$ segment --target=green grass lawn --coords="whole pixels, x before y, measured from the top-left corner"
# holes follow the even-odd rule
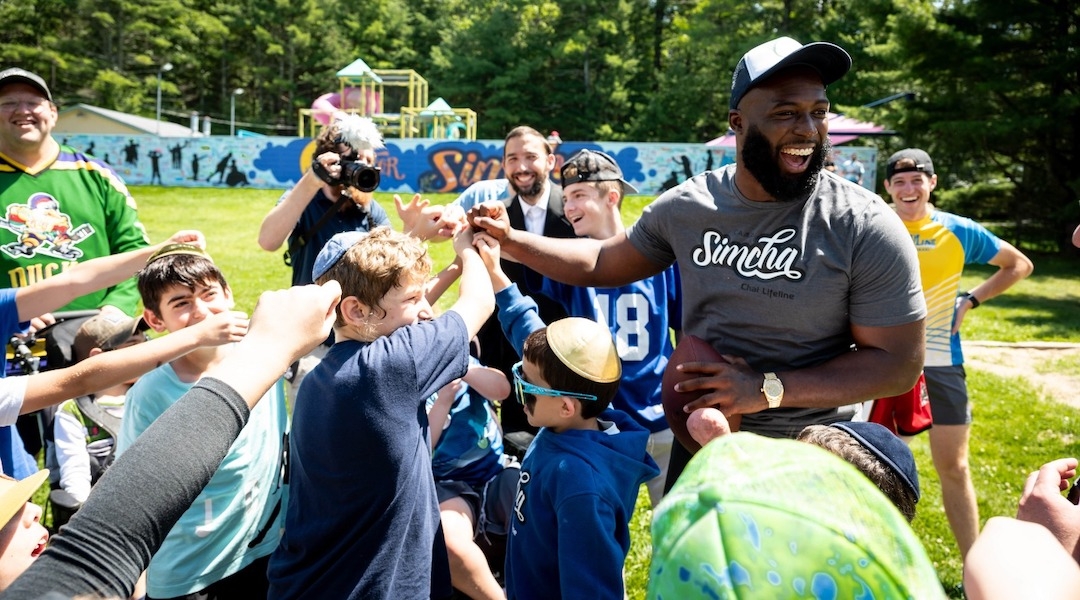
[[[1080,455],[1080,443],[1074,433],[1080,420],[1080,411],[1049,402],[1023,380],[1001,378],[992,373],[969,370],[969,385],[974,404],[975,422],[972,429],[972,468],[983,520],[994,515],[1013,515],[1026,474],[1053,458]],[[281,251],[271,253],[261,250],[255,241],[260,222],[281,193],[267,190],[233,190],[136,187],[132,191],[139,203],[140,215],[155,243],[179,229],[196,228],[207,234],[209,249],[233,287],[239,309],[251,311],[260,292],[289,285],[289,269],[282,264]],[[1035,274],[1000,297],[969,313],[964,325],[966,340],[1080,342],[1080,276],[1075,265],[1064,259],[1034,255]],[[954,596],[960,595],[961,564],[940,504],[940,495],[929,453],[927,436],[921,435],[912,442],[924,493],[914,527],[938,570],[944,587]],[[633,523],[633,542],[627,563],[628,597],[643,599],[650,554],[648,501],[643,493]],[[625,222],[633,222],[649,198],[637,196],[625,199],[623,212]],[[453,252],[449,244],[434,244],[430,248],[437,268],[450,261]],[[963,287],[972,287],[991,271],[972,267],[963,278]],[[392,195],[376,196],[395,220]],[[1064,362],[1051,368],[1080,370],[1075,362]],[[431,196],[434,203],[447,203],[453,196]],[[444,308],[453,301],[453,290],[439,304]]]

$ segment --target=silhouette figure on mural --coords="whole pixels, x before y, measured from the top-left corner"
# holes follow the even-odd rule
[[[231,187],[235,187],[238,185],[248,186],[249,182],[246,175],[238,170],[235,158],[230,162],[229,171],[225,179],[225,183]]]
[[[679,183],[678,175],[677,171],[672,171],[670,177],[664,181],[661,185],[663,190],[667,190],[672,188],[678,185]]]
[[[156,149],[155,149],[148,153],[148,157],[151,159],[152,169],[151,183],[153,185],[155,178],[160,186],[162,183],[160,168],[160,158],[164,155]]]
[[[218,183],[222,183],[226,175],[226,169],[232,157],[232,153],[230,152],[218,162],[214,172],[209,175],[206,181],[208,182],[212,179],[214,175],[220,175]]]
[[[191,163],[191,168],[192,172],[191,179],[193,181],[198,181],[199,163],[200,159],[205,157],[196,154],[192,156]]]
[[[89,145],[85,150],[85,154],[89,155],[93,155],[94,153],[95,146],[95,142],[91,141]]]
[[[714,166],[714,158],[712,150],[707,150],[707,157],[705,171],[709,171],[713,170]]]
[[[186,142],[182,145],[178,142],[175,146],[167,148],[170,152],[172,161],[172,168],[175,170],[182,170],[182,149],[187,146]]]
[[[138,162],[138,152],[139,144],[132,139],[129,139],[128,145],[124,146],[123,150],[125,157],[125,163],[132,166],[137,166]]]
[[[672,160],[682,165],[685,176],[686,179],[690,179],[694,175],[690,159],[686,155],[682,155],[677,159]]]

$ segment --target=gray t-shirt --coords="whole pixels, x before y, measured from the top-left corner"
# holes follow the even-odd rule
[[[753,202],[741,195],[734,184],[735,164],[717,170],[703,173],[666,192],[646,208],[639,221],[627,230],[631,243],[649,259],[666,265],[677,261],[682,275],[683,331],[709,341],[720,352],[744,357],[754,369],[765,372],[811,367],[852,349],[851,324],[882,328],[914,322],[926,316],[915,249],[900,219],[879,197],[824,170],[816,190],[803,202]],[[849,418],[853,409],[781,409],[743,416],[742,429],[769,435],[793,436],[805,425]]]

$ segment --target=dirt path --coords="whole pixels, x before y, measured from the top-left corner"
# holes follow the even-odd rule
[[[966,366],[1009,377],[1023,377],[1044,390],[1050,398],[1080,409],[1080,344],[1030,342],[1026,343],[972,342],[964,341],[963,349]]]

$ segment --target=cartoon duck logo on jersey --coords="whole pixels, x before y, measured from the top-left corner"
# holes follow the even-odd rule
[[[0,226],[16,234],[17,241],[1,246],[0,250],[14,258],[31,257],[37,254],[68,260],[75,260],[83,256],[83,252],[74,246],[95,232],[91,225],[84,223],[73,229],[70,217],[59,210],[59,203],[54,197],[46,193],[34,193],[24,205],[18,204],[9,205],[5,219],[0,219]]]

